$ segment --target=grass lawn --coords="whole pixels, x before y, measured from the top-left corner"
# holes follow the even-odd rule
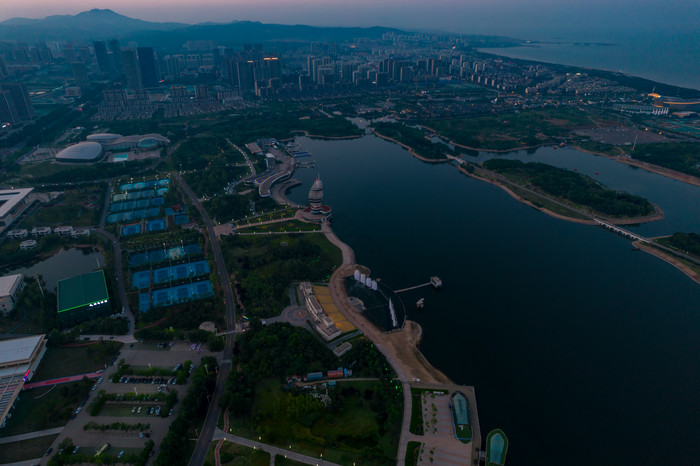
[[[411,388],[412,408],[411,420],[409,430],[410,433],[418,435],[423,435],[423,423],[421,403],[421,390],[413,388]]]
[[[460,144],[471,147],[487,149],[503,150],[539,144],[544,142],[551,141],[555,138],[568,135],[572,129],[594,125],[586,113],[579,110],[566,108],[527,109],[519,113],[492,115],[488,116],[455,118],[424,122],[425,125],[436,130],[440,134]]]
[[[105,189],[105,183],[67,190],[49,205],[41,207],[33,211],[31,215],[22,222],[22,227],[29,229],[35,226],[48,226],[61,225],[86,226],[98,224],[103,206],[103,198]]]
[[[5,428],[0,431],[0,436],[10,436],[24,433],[53,428],[65,425],[86,394],[87,396],[94,382],[82,381],[25,391],[21,393],[15,409]]]
[[[414,441],[410,441],[407,445],[406,455],[405,460],[405,466],[416,466],[419,457],[421,442]]]
[[[281,455],[276,455],[275,458],[275,466],[305,466],[306,464],[307,463],[302,463],[285,457]]]
[[[45,455],[46,451],[59,434],[55,434],[21,441],[3,444],[0,450],[0,464],[4,464],[29,460],[39,458]]]
[[[39,366],[33,381],[49,380],[55,378],[93,372],[100,369],[104,369],[106,363],[110,362],[121,347],[122,343],[114,341],[106,341],[91,345],[75,347],[48,347],[46,352]]]
[[[339,464],[348,465],[359,462],[366,464],[395,464],[400,427],[395,426],[394,433],[384,431],[381,421],[376,411],[375,390],[377,384],[373,382],[349,382],[337,387],[337,405],[333,408],[322,408],[305,421],[300,421],[306,414],[292,415],[288,414],[305,405],[297,405],[301,397],[310,398],[308,394],[296,396],[281,390],[278,381],[275,379],[262,382],[257,388],[254,410],[259,421],[256,426],[257,436],[262,442],[271,444],[309,456],[325,459]],[[239,424],[235,430],[244,435]],[[402,398],[396,402],[402,404]]]
[[[274,223],[241,229],[240,232],[245,233],[262,232],[260,233],[273,232],[282,232],[315,231],[321,231],[320,225],[308,223],[293,219],[285,222]]]
[[[270,454],[267,452],[239,445],[229,442],[224,442],[219,452],[221,465],[242,466],[268,466],[270,463]],[[215,465],[215,457],[214,452],[218,441],[213,441],[208,451],[204,465]]]

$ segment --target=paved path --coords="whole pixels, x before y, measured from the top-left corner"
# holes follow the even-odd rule
[[[26,384],[23,386],[23,390],[45,387],[60,384],[78,381],[82,380],[84,377],[90,379],[95,379],[101,377],[105,371],[101,371],[96,372],[83,374],[66,377],[58,378]]]
[[[227,332],[223,356],[216,383],[216,388],[194,452],[188,463],[193,466],[199,466],[203,464],[210,444],[212,440],[221,411],[219,403],[225,389],[225,383],[231,368],[231,361],[235,334]],[[227,331],[233,331],[235,327],[236,316],[235,309],[235,303],[229,274],[226,269],[225,264],[212,222],[207,213],[190,188],[177,173],[172,176],[180,185],[200,214],[205,224],[220,281],[224,294],[224,301],[226,308],[226,325]]]
[[[56,428],[43,430],[41,431],[36,431],[23,434],[20,434],[8,437],[4,437],[0,438],[0,444],[3,444],[26,440],[49,435],[58,434],[65,428],[63,427],[58,427]]]
[[[38,458],[31,460],[27,460],[19,462],[11,463],[5,463],[4,466],[34,466],[40,464],[42,458]]]
[[[273,446],[252,440],[226,433],[218,429],[217,429],[213,439],[221,439],[252,448],[261,449],[269,453],[273,459],[275,455],[280,455],[302,463],[316,465],[332,466],[337,464],[322,459],[305,455],[281,448]]]

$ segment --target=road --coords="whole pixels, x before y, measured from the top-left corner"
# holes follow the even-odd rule
[[[246,446],[250,448],[261,449],[269,453],[273,459],[276,455],[280,455],[301,463],[310,464],[318,466],[332,466],[337,464],[324,460],[321,458],[312,457],[281,448],[269,445],[252,440],[228,434],[218,429],[216,430],[216,439],[223,439],[241,445]]]
[[[193,466],[198,466],[203,464],[210,444],[213,438],[221,411],[219,403],[225,388],[225,383],[231,368],[231,360],[235,334],[227,333],[223,356],[218,374],[216,388],[194,452],[189,464]],[[234,330],[236,318],[234,298],[230,280],[212,222],[207,213],[193,192],[177,173],[172,176],[178,182],[184,192],[199,212],[206,226],[217,270],[224,293],[224,301],[226,308],[226,327],[228,332]]]

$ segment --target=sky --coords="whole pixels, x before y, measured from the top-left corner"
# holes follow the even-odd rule
[[[385,26],[412,29],[443,30],[449,32],[506,35],[526,39],[556,39],[564,37],[570,40],[591,41],[615,40],[616,35],[627,33],[642,33],[661,29],[686,33],[697,32],[697,22],[700,17],[700,1],[694,0],[387,0],[117,0],[0,0],[0,21],[13,17],[41,18],[55,14],[74,14],[94,8],[108,8],[127,16],[152,21],[172,21],[188,23],[252,20],[266,23],[299,24],[330,26]]]

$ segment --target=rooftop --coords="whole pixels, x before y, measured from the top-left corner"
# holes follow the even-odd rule
[[[9,365],[13,363],[26,363],[31,357],[35,349],[41,342],[44,337],[43,333],[42,335],[35,335],[26,337],[16,338],[5,340],[0,340],[0,366]]]
[[[67,279],[58,281],[58,312],[64,312],[79,307],[94,304],[98,304],[109,299],[103,270],[77,276]]]
[[[4,190],[0,190],[0,219],[6,215],[34,189],[32,188],[19,188],[21,189]]]
[[[20,274],[16,274],[10,275],[0,277],[0,297],[5,296],[9,296],[11,293],[14,286],[17,281],[21,279],[22,275]]]

